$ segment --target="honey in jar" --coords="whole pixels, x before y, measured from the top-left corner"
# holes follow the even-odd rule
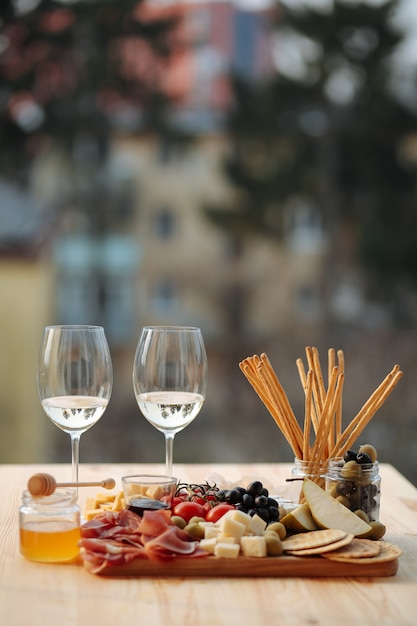
[[[34,497],[27,491],[23,492],[22,504],[19,510],[20,544],[20,552],[26,558],[33,561],[54,563],[71,561],[77,558],[79,551],[78,543],[80,538],[80,511],[77,501],[77,492],[72,489],[61,489],[48,496]]]

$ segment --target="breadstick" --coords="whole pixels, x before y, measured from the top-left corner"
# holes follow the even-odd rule
[[[342,430],[342,391],[341,389],[340,400],[337,407],[336,416],[336,420],[334,437],[336,440],[340,437]],[[344,374],[345,366],[344,358],[344,354],[342,350],[338,350],[337,353],[339,370],[341,374]],[[342,385],[344,380],[344,375],[342,379]]]
[[[262,353],[260,362],[257,368],[259,374],[271,391],[271,395],[274,399],[277,405],[281,408],[282,414],[287,431],[292,434],[293,449],[297,448],[298,454],[296,454],[297,458],[301,458],[303,441],[303,434],[289,403],[288,399],[278,379],[266,354]]]
[[[320,416],[319,428],[317,434],[315,443],[312,450],[312,458],[319,458],[322,454],[327,443],[327,437],[331,422],[332,416],[330,412],[330,408],[332,404],[334,393],[338,375],[338,368],[336,365],[333,369],[329,386],[322,412]]]
[[[296,363],[299,373],[302,385],[304,390],[306,390],[307,380],[307,376],[304,367],[304,365],[301,358],[296,359]],[[311,419],[313,426],[315,434],[317,433],[318,427],[318,423],[317,410],[315,405],[312,401],[311,406]],[[313,372],[312,375],[313,377]]]
[[[303,445],[303,460],[309,460],[310,456],[310,432],[311,418],[312,396],[312,383],[313,373],[310,369],[307,376],[305,391],[305,411],[304,422]]]
[[[331,453],[331,457],[338,456],[342,456],[350,447],[384,402],[396,386],[404,372],[399,371],[399,366],[395,365],[392,371],[386,377],[365,403],[361,409],[339,437]]]

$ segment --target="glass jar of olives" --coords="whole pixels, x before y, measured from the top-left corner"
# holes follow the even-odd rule
[[[286,498],[290,499],[293,503],[300,503],[303,501],[302,486],[302,482],[305,477],[309,478],[319,485],[324,489],[325,487],[325,480],[327,469],[327,461],[312,461],[295,458],[291,473],[291,478],[287,479],[287,481],[291,486],[285,493]]]
[[[349,450],[343,457],[334,458],[329,460],[325,489],[340,502],[369,522],[379,521],[381,486],[378,461],[370,462],[371,458],[366,458],[362,461],[361,455]]]

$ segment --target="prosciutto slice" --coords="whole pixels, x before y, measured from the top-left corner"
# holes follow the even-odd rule
[[[170,521],[171,513],[165,510],[151,511],[145,511],[142,518],[127,509],[120,512],[107,511],[99,514],[81,526],[80,553],[83,561],[89,564],[89,568],[92,573],[100,573],[103,569],[116,565],[121,565],[137,558],[143,558],[163,562],[171,561],[179,556],[184,557],[202,557],[208,555],[188,533],[180,529]]]

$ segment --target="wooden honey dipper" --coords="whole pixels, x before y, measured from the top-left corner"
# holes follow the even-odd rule
[[[63,487],[98,486],[107,489],[111,489],[115,487],[115,480],[112,478],[108,478],[102,481],[90,482],[79,482],[57,483],[55,479],[52,475],[45,473],[37,473],[30,477],[28,481],[27,487],[30,494],[35,497],[49,496],[54,492],[57,487]]]

